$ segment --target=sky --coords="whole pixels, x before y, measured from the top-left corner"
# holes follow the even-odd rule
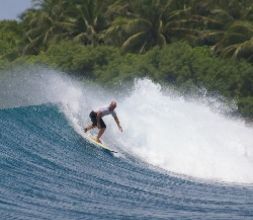
[[[5,19],[18,19],[18,15],[20,15],[24,10],[32,6],[31,0],[0,0],[0,20]]]

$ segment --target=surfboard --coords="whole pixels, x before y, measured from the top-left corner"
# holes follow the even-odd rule
[[[107,146],[105,145],[107,144],[97,142],[95,137],[90,134],[86,135],[85,136],[85,137],[89,142],[97,147],[101,148],[101,149],[111,153],[116,153],[118,152],[114,151]]]

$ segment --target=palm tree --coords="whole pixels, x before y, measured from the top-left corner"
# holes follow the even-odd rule
[[[206,44],[209,40],[211,45],[217,42],[217,40],[223,33],[221,29],[224,27],[223,23],[225,19],[229,19],[224,13],[222,16],[222,11],[212,11],[210,16],[203,14],[194,7],[195,5],[188,1],[164,0],[143,0],[141,1],[130,1],[127,5],[125,1],[118,1],[114,4],[114,8],[121,9],[122,15],[115,18],[105,33],[106,42],[110,44],[115,44],[122,47],[125,50],[143,52],[156,45],[161,47],[167,43],[181,39],[186,40],[194,44],[202,42]]]
[[[166,7],[168,7],[169,0],[161,1],[166,4],[164,7],[159,0],[142,0],[140,1],[130,1],[126,4],[124,1],[120,1],[113,5],[116,8],[120,8],[122,14],[117,16],[112,22],[109,27],[105,32],[105,41],[110,44],[119,44],[123,50],[128,51],[136,51],[141,53],[156,45],[160,46],[160,47],[166,44],[166,40],[163,29],[164,27],[163,18]],[[112,7],[108,9],[111,10]]]
[[[224,24],[224,25],[214,31],[216,38],[213,42],[213,50],[224,57],[243,58],[253,61],[253,55],[252,57],[253,47],[253,25],[251,19],[253,20],[253,2],[248,0],[208,0],[201,2],[207,4],[209,9],[208,16],[214,18]]]
[[[36,0],[35,3],[36,7],[40,7],[37,9],[30,9],[25,12],[21,17],[25,32],[25,40],[26,44],[23,50],[24,53],[33,53],[37,54],[40,50],[40,49],[47,48],[49,42],[54,41],[61,39],[67,38],[71,29],[72,29],[74,25],[71,19],[66,16],[65,9],[69,7],[67,7],[67,2],[62,0],[46,0],[44,1],[40,0]]]
[[[74,5],[73,6],[71,15],[74,21],[75,25],[73,29],[72,35],[74,39],[75,40],[81,42],[85,44],[97,45],[101,40],[100,37],[100,33],[106,26],[107,25],[106,20],[104,16],[105,10],[108,3],[108,1],[98,0],[86,0],[84,1],[79,1],[81,2]]]
[[[196,0],[134,0],[130,1],[120,0],[75,0],[71,1],[67,0],[33,0],[35,8],[27,10],[21,17],[23,26],[25,31],[25,38],[24,53],[38,54],[41,50],[46,49],[51,42],[55,42],[62,39],[73,39],[84,44],[96,45],[102,43],[119,46],[125,51],[133,51],[142,53],[155,46],[161,47],[167,43],[182,39],[186,40],[194,45],[202,44],[214,46],[216,52],[225,56],[246,57],[252,41],[251,27],[250,20],[253,19],[253,3],[249,0],[204,0],[200,1]],[[239,25],[238,18],[243,21]],[[240,28],[244,29],[240,33]]]
[[[225,57],[244,58],[250,60],[248,61],[253,61],[253,25],[251,22],[243,21],[234,21],[229,28],[225,33],[222,39],[215,45],[214,50],[219,54],[220,54]]]
[[[182,39],[186,40],[194,45],[214,45],[223,35],[226,27],[233,19],[229,13],[225,10],[218,6],[223,1],[219,0],[206,0],[200,1],[196,0],[192,0],[184,4],[184,7],[179,8],[176,10],[170,10],[167,17],[165,29],[167,33],[167,41],[170,42],[173,38],[177,40]]]

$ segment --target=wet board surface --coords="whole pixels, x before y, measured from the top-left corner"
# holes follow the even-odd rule
[[[85,136],[85,137],[90,143],[95,145],[95,146],[100,148],[111,153],[117,153],[117,152],[109,148],[106,144],[102,143],[99,143],[97,142],[95,137],[90,134],[86,135]]]

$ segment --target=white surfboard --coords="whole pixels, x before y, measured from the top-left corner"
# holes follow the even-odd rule
[[[85,136],[86,140],[90,142],[90,143],[95,145],[95,146],[100,148],[111,153],[116,153],[118,152],[114,151],[107,146],[103,143],[101,143],[97,142],[95,137],[90,134],[86,135]]]

